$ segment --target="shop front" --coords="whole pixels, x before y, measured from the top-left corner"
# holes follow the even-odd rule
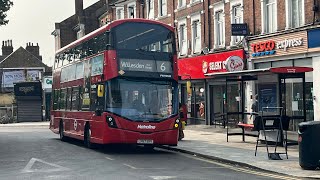
[[[289,116],[291,120],[290,121],[289,130],[293,131],[297,131],[299,123],[303,121],[313,121],[314,117],[313,72],[312,70],[313,66],[312,58],[308,56],[308,41],[307,30],[302,31],[286,33],[269,37],[260,37],[255,39],[251,39],[249,43],[250,46],[249,55],[250,53],[249,64],[250,69],[255,70],[260,70],[268,68],[275,69],[286,72],[276,72],[260,78],[261,80],[249,84],[248,92],[253,96],[258,94],[260,106],[263,106],[263,103],[270,101],[274,102],[272,106],[282,107],[284,115]],[[302,66],[305,71],[297,72]],[[272,99],[266,99],[263,97],[269,97]]]
[[[179,75],[181,79],[180,84],[180,102],[187,105],[188,111],[188,122],[192,124],[212,124],[213,112],[222,111],[224,107],[223,102],[223,98],[227,96],[224,92],[223,88],[225,88],[225,82],[216,82],[215,86],[209,86],[209,84],[212,84],[212,80],[204,74],[211,73],[220,73],[237,71],[241,70],[245,67],[245,63],[243,60],[245,56],[244,51],[241,49],[237,50],[224,52],[200,56],[194,57],[189,58],[179,59],[178,63],[179,71]],[[234,103],[229,105],[235,108],[238,108],[238,104]],[[238,92],[233,92],[233,88],[227,87],[231,89],[230,90],[229,94],[236,93]],[[237,83],[230,85],[233,86],[237,86],[238,87]],[[209,100],[214,98],[216,100]]]

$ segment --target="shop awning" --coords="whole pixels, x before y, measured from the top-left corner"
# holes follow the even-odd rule
[[[313,68],[307,67],[270,67],[272,68],[258,69],[250,70],[238,71],[230,72],[226,72],[208,73],[204,75],[207,77],[222,77],[241,76],[255,76],[261,74],[275,73],[280,74],[293,74],[309,72],[313,71]]]

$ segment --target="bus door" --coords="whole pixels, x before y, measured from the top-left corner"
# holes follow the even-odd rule
[[[100,130],[104,128],[98,128],[101,127],[102,127],[104,122],[105,122],[102,114],[103,114],[104,111],[105,89],[104,85],[102,83],[100,84],[95,84],[91,85],[90,98],[90,108],[93,113],[91,124],[92,132],[92,136],[98,137],[102,137],[102,133],[104,133]]]

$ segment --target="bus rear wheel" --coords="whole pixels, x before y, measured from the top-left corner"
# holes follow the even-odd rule
[[[85,128],[84,137],[84,143],[85,147],[92,149],[94,148],[94,144],[93,143],[92,144],[90,140],[91,138],[91,130],[89,124],[86,124]]]
[[[59,128],[59,137],[61,141],[66,141],[66,136],[64,134],[64,130],[63,123],[64,122],[60,121]]]

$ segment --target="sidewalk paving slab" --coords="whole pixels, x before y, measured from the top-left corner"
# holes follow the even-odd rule
[[[229,142],[226,141],[226,135],[223,129],[210,127],[203,125],[197,125],[195,126],[187,126],[186,130],[184,130],[185,138],[179,142],[177,147],[170,147],[166,146],[167,149],[188,153],[223,161],[225,162],[244,166],[259,169],[288,175],[300,178],[320,178],[320,170],[303,170],[299,164],[299,154],[298,145],[288,147],[288,160],[285,155],[281,155],[283,160],[268,160],[266,147],[258,147],[257,157],[254,155],[255,149],[256,138],[252,137],[246,136],[246,142],[242,142],[242,136],[229,136]],[[278,147],[277,152],[285,152],[283,147]],[[274,147],[270,147],[268,151],[272,152],[274,151]]]
[[[50,122],[48,121],[42,121],[38,122],[26,122],[14,123],[4,124],[0,124],[0,128],[16,127],[17,128],[25,127],[34,128],[49,128],[49,126]]]

